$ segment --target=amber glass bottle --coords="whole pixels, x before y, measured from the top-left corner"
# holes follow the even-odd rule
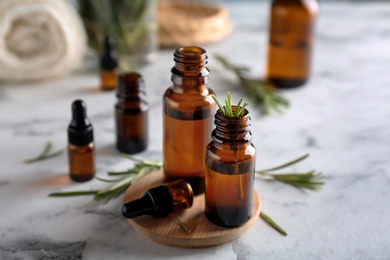
[[[213,92],[207,86],[209,79],[209,71],[207,68],[207,55],[205,50],[199,47],[182,47],[175,51],[174,56],[175,65],[172,69],[172,86],[166,90],[163,99],[163,107],[164,111],[163,120],[164,129],[163,138],[163,148],[164,170],[166,181],[177,179],[183,179],[190,183],[193,189],[195,194],[204,193],[204,178],[206,170],[204,159],[206,147],[210,140],[210,135],[212,128],[212,116],[215,110],[215,103],[212,98]]]
[[[206,184],[205,197],[206,202],[205,213],[209,220],[218,225],[228,227],[233,227],[242,225],[251,218],[252,214],[254,187],[254,176],[256,156],[256,152],[255,147],[251,144],[252,135],[250,131],[251,119],[247,110],[245,110],[244,115],[238,118],[230,118],[225,116],[218,110],[215,116],[215,123],[216,127],[212,133],[212,140],[207,148],[206,157],[207,172],[205,180]]]
[[[117,149],[121,152],[129,154],[139,153],[146,149],[148,144],[148,104],[146,101],[146,96],[144,80],[140,74],[133,72],[121,73],[118,77],[118,82],[117,95],[118,101],[115,107],[116,119]]]
[[[191,207],[193,203],[193,192],[191,187],[188,183],[183,180],[176,180],[153,188],[148,190],[145,195],[138,199],[128,202],[122,206],[122,214],[127,218],[132,218],[137,217],[143,215],[151,215],[157,217],[161,217],[167,215],[172,212],[179,210],[186,209]]]
[[[309,77],[312,47],[313,43],[313,33],[315,20],[319,9],[318,0],[273,0],[270,15],[268,53],[268,58],[266,68],[266,72],[267,78],[279,88],[291,88],[298,87],[305,84]]]
[[[92,125],[87,117],[86,110],[86,104],[81,100],[77,100],[72,103],[72,119],[68,128],[68,148],[69,170],[70,178],[75,181],[80,182],[87,181],[93,178],[95,174],[94,149],[93,136],[93,130]]]
[[[113,48],[113,41],[110,37],[106,36],[104,40],[103,49],[103,53],[100,59],[100,75],[101,89],[104,90],[113,90],[116,88],[117,84],[117,77],[119,69],[118,68],[118,62],[117,58],[114,53]]]

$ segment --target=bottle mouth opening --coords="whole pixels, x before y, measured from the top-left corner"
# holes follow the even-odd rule
[[[139,74],[135,72],[123,72],[121,73],[120,73],[118,77],[119,77],[119,79],[124,81],[125,82],[130,82],[128,83],[134,82],[138,82],[138,81],[142,76]]]
[[[144,89],[144,82],[143,77],[139,73],[133,72],[123,72],[118,75],[117,90],[117,94],[119,95],[129,93],[127,94],[133,93],[137,93]]]
[[[227,120],[240,120],[240,118],[246,118],[249,116],[249,112],[246,108],[243,113],[240,117],[234,117],[236,116],[231,117],[225,116],[219,108],[216,113],[219,116],[226,119]],[[232,113],[234,114],[237,108],[236,106],[232,106]]]
[[[203,48],[195,46],[187,46],[176,49],[176,52],[184,55],[188,55],[190,56],[192,55],[196,56],[201,55],[206,53],[206,52]]]
[[[184,63],[191,63],[206,62],[207,58],[206,50],[200,47],[194,46],[187,46],[176,49],[176,50],[174,54],[174,60],[175,62]]]

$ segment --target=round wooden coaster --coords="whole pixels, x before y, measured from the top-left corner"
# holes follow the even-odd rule
[[[132,219],[128,219],[128,222],[138,231],[153,241],[169,246],[188,248],[200,248],[216,246],[233,240],[237,238],[257,221],[259,217],[261,205],[259,197],[256,191],[254,192],[253,213],[251,219],[242,226],[234,228],[226,228],[215,225],[208,220],[204,214],[204,194],[199,195],[194,197],[194,201],[193,206],[189,209],[184,210],[180,212],[175,212],[163,218],[157,218],[149,216],[142,216]],[[163,175],[162,171],[157,171],[149,174],[138,180],[136,184],[129,187],[126,192],[124,198],[124,203],[133,200],[142,196],[147,189],[163,184]],[[180,216],[181,219],[189,228],[195,219],[199,220],[194,230],[189,234],[184,232],[177,223],[177,216]]]

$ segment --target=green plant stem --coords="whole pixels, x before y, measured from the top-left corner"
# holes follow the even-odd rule
[[[321,173],[317,173],[313,170],[305,173],[284,173],[282,174],[270,173],[276,170],[282,169],[297,163],[309,157],[309,154],[306,154],[296,159],[278,166],[262,170],[256,171],[259,175],[270,178],[273,180],[281,182],[293,186],[297,188],[303,188],[313,190],[317,190],[321,189],[325,182],[321,180],[325,177]]]
[[[133,168],[128,169],[128,171],[124,172],[110,172],[109,176],[110,175],[119,175],[124,176],[118,179],[106,179],[98,177],[94,177],[98,180],[105,182],[115,182],[110,186],[101,190],[85,191],[60,192],[48,194],[53,197],[68,197],[72,196],[93,195],[96,201],[103,201],[107,202],[117,197],[127,190],[128,187],[134,183],[140,178],[149,173],[156,170],[162,169],[163,162],[159,161],[141,160],[125,154],[123,154],[124,157],[131,160],[136,162]]]
[[[52,142],[50,141],[48,141],[44,149],[39,155],[35,157],[30,159],[26,159],[21,162],[28,164],[44,160],[55,157],[59,155],[64,152],[65,149],[62,149],[50,154],[49,153],[52,148]]]
[[[89,191],[83,191],[65,192],[60,192],[50,193],[49,196],[52,197],[64,197],[81,196],[94,195],[100,191],[98,190],[93,190]]]
[[[270,168],[257,171],[258,173],[263,172],[268,172],[281,169],[290,166],[299,162],[309,157],[310,155],[308,154],[304,154],[306,155],[301,156],[298,158],[283,164],[275,167]]]
[[[260,213],[260,217],[271,226],[280,233],[285,236],[287,236],[288,235],[286,231],[282,228],[273,220],[262,211]]]

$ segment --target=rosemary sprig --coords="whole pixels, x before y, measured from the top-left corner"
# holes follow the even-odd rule
[[[184,223],[179,216],[176,218],[176,222],[185,233],[189,234],[193,232],[198,222],[198,217],[196,218],[195,219],[192,223],[191,227],[189,227],[185,224]]]
[[[261,218],[266,222],[280,233],[285,236],[287,236],[288,235],[286,231],[282,228],[274,221],[267,215],[262,211],[260,213],[260,218]]]
[[[215,55],[215,58],[222,63],[225,68],[233,72],[239,78],[240,84],[244,89],[254,100],[255,104],[261,105],[264,110],[264,114],[267,115],[275,111],[281,113],[283,108],[289,107],[289,101],[278,93],[272,83],[265,81],[248,78],[246,74],[249,70],[248,68],[234,65],[221,55]]]
[[[106,182],[116,182],[115,184],[110,186],[107,188],[99,190],[82,191],[64,192],[52,193],[48,196],[57,197],[82,196],[87,195],[94,195],[94,199],[98,201],[104,200],[107,202],[125,192],[127,188],[143,176],[153,171],[162,169],[163,165],[162,161],[141,160],[125,154],[123,156],[131,160],[136,162],[133,168],[129,168],[127,171],[111,172],[107,173],[111,176],[120,176],[125,175],[124,177],[117,179],[109,179],[97,178],[98,180]],[[316,190],[320,189],[324,184],[324,182],[317,181],[323,178],[322,173],[314,174],[314,170],[307,173],[296,173],[274,174],[269,172],[282,169],[297,163],[307,158],[310,155],[307,154],[296,159],[275,167],[262,170],[255,172],[274,181],[278,181],[295,186],[295,187]],[[260,217],[282,234],[287,236],[287,232],[283,230],[280,226],[263,212],[261,212]],[[185,233],[192,233],[198,222],[196,218],[190,227],[184,224],[182,220],[178,216],[177,223]]]
[[[28,164],[52,158],[59,155],[64,152],[65,149],[61,149],[53,153],[49,154],[50,150],[51,152],[52,146],[53,146],[51,141],[48,141],[44,149],[39,155],[35,157],[30,159],[26,159],[21,162]]]
[[[257,171],[255,172],[265,177],[271,178],[273,180],[279,181],[293,186],[299,188],[303,188],[313,190],[317,190],[321,189],[325,182],[321,180],[325,177],[321,173],[317,173],[313,170],[305,173],[288,173],[280,174],[270,173],[276,170],[282,169],[297,163],[309,157],[309,153],[291,161],[278,166],[267,169]]]
[[[223,115],[230,118],[236,117],[240,117],[244,114],[245,108],[250,104],[246,102],[242,107],[241,104],[243,100],[242,97],[236,106],[235,105],[235,110],[233,114],[233,110],[231,102],[231,99],[232,97],[230,92],[228,90],[227,95],[227,99],[225,99],[225,106],[223,106],[217,98],[213,95],[212,97],[215,101],[219,108],[219,109]]]
[[[115,184],[103,189],[98,190],[84,191],[60,192],[48,194],[53,197],[66,197],[73,196],[94,195],[94,199],[97,201],[103,201],[107,202],[117,197],[127,190],[128,187],[134,183],[140,178],[145,175],[151,172],[162,168],[162,161],[140,160],[135,158],[131,156],[123,154],[123,156],[131,160],[136,162],[133,168],[128,169],[127,171],[117,172],[109,172],[108,174],[112,176],[119,175],[124,175],[126,176],[116,179],[106,179],[97,177],[95,178],[99,180],[105,182],[115,182]]]

